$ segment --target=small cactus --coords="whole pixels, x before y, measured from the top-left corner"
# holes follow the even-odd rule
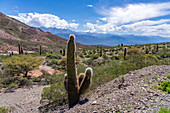
[[[21,53],[21,48],[20,44],[18,44],[18,49],[20,55]]]
[[[40,44],[40,52],[39,50],[41,56],[42,53],[42,49]]]
[[[126,59],[127,49],[126,47],[124,50],[124,61]]]
[[[79,102],[80,96],[81,95],[85,93],[89,87],[92,81],[92,78],[93,72],[91,68],[87,68],[84,75],[84,73],[81,73],[77,76],[76,66],[75,57],[76,46],[74,40],[75,40],[75,36],[74,35],[70,35],[70,40],[68,41],[67,48],[67,74],[65,74],[65,80],[64,82],[65,88],[68,94],[69,106],[70,109],[72,107]]]
[[[62,55],[62,50],[60,50],[60,55]]]
[[[65,49],[63,49],[63,56],[65,56]]]
[[[20,49],[20,54],[24,54],[22,47]]]
[[[100,57],[102,57],[102,47],[100,47]]]

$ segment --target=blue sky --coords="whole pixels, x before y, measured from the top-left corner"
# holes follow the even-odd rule
[[[170,0],[0,0],[0,12],[10,16],[19,20],[31,26],[38,27],[47,27],[66,28],[77,31],[90,32],[100,32],[104,33],[123,34],[131,34],[140,35],[155,36],[170,37]]]

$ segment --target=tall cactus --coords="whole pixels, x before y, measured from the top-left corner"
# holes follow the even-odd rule
[[[124,61],[126,59],[127,49],[125,46],[124,53]]]
[[[70,40],[68,41],[67,50],[67,72],[68,78],[67,76],[68,80],[68,92],[69,108],[70,108],[79,102],[79,88],[77,76],[75,64],[75,54],[76,46],[74,41],[75,37],[74,35],[70,35]]]
[[[74,35],[70,35],[70,40],[68,41],[67,50],[67,74],[65,74],[65,80],[64,82],[65,88],[68,94],[69,106],[70,109],[72,107],[79,102],[80,96],[81,95],[85,93],[90,86],[91,82],[92,84],[92,80],[93,72],[91,67],[90,69],[90,67],[85,70],[85,73],[81,73],[77,76],[76,68],[75,65],[76,67],[75,56],[76,46],[74,41],[75,37]]]

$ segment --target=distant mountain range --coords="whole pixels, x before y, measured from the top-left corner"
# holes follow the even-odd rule
[[[76,38],[76,42],[78,42],[82,44],[89,45],[97,45],[114,46],[122,43],[125,44],[129,45],[138,44],[144,44],[155,43],[166,42],[170,42],[170,38],[161,37],[157,36],[146,36],[130,35],[122,35],[108,34],[98,33],[82,32],[78,32],[67,29],[50,28],[40,27],[43,31],[48,31],[54,34],[64,38],[68,39],[70,34],[75,34]]]

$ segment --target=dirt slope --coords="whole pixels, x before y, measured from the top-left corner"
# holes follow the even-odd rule
[[[75,107],[67,111],[69,113],[90,113],[111,112],[140,112],[150,112],[157,111],[162,107],[170,107],[170,94],[166,94],[160,90],[156,91],[152,89],[152,85],[158,85],[161,81],[168,80],[165,76],[166,74],[170,72],[170,65],[168,66],[162,65],[164,66],[152,66],[148,67],[128,73],[128,74],[124,75],[125,81],[121,86],[121,81],[123,81],[119,78],[117,78],[110,82],[106,84],[102,85],[92,92],[88,102],[82,105],[80,104],[76,105]],[[157,77],[159,79],[154,79]],[[120,84],[121,88],[119,89]]]

